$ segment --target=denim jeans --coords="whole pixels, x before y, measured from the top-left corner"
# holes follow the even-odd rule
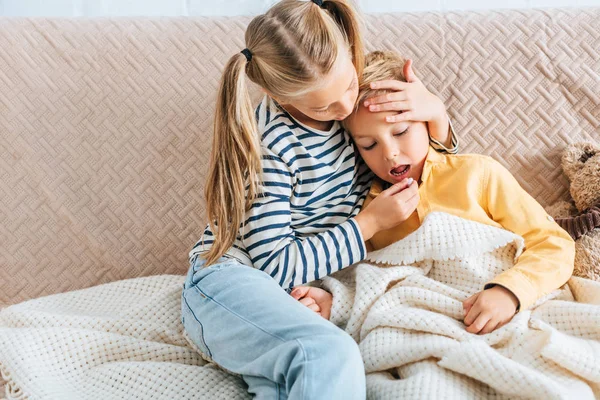
[[[267,274],[257,269],[247,266],[232,258],[224,257],[210,267],[204,267],[204,260],[198,256],[193,259],[182,291],[182,320],[185,330],[200,350],[224,368],[241,375],[256,399],[304,399],[308,400],[331,399],[366,399],[365,371],[357,344],[349,335],[290,296]]]

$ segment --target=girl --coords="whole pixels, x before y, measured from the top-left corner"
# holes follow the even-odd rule
[[[427,127],[423,122],[405,121],[391,125],[385,122],[386,113],[370,113],[359,107],[344,123],[354,141],[363,160],[378,177],[373,183],[362,212],[366,212],[382,197],[388,197],[384,188],[393,185],[409,186],[417,190],[421,199],[419,205],[409,218],[390,229],[373,228],[379,232],[370,238],[368,247],[377,250],[405,237],[417,229],[429,212],[441,211],[486,224],[503,228],[525,238],[525,250],[518,259],[514,267],[502,273],[485,285],[484,289],[464,301],[465,316],[464,321],[468,332],[486,334],[509,322],[517,311],[527,309],[538,299],[566,283],[573,271],[574,257],[574,242],[566,231],[559,227],[538,203],[522,189],[512,175],[497,162],[488,157],[479,155],[442,155],[432,151],[429,145]],[[380,91],[372,89],[371,83],[382,79],[405,80],[397,66],[404,61],[393,52],[373,52],[367,58],[358,102],[381,95]]]
[[[392,227],[409,216],[403,205],[412,197],[396,188],[389,191],[390,197],[374,200],[368,211],[358,213],[369,188],[372,175],[358,158],[353,145],[338,121],[350,115],[356,100],[364,56],[356,12],[345,0],[307,1],[284,0],[250,22],[246,32],[246,49],[231,58],[226,66],[217,100],[212,157],[206,192],[209,225],[190,253],[190,267],[182,295],[182,322],[187,333],[205,357],[242,376],[252,392],[260,398],[329,399],[365,399],[365,380],[363,364],[356,343],[344,332],[311,310],[319,311],[314,305],[296,301],[283,290],[314,281],[363,259],[366,254],[365,242],[374,234],[370,220],[382,221],[381,229]],[[405,111],[430,124],[433,136],[441,143],[452,142],[446,112],[440,100],[418,84],[407,91],[407,100],[427,98],[435,107],[391,107],[398,111]],[[259,85],[267,95],[254,113],[247,87],[248,79]]]

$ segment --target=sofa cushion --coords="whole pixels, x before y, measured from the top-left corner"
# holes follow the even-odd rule
[[[244,48],[243,31],[250,18],[183,18],[0,19],[0,200],[0,304],[11,304],[35,297],[87,287],[120,279],[160,274],[184,274],[188,267],[187,254],[205,227],[203,188],[209,157],[215,96],[221,70],[229,57]],[[600,54],[597,50],[600,28],[600,8],[367,15],[365,37],[369,49],[393,49],[414,60],[418,76],[445,102],[461,140],[461,151],[489,154],[509,168],[525,188],[545,206],[566,195],[567,182],[559,167],[559,153],[567,143],[583,140],[600,140]]]

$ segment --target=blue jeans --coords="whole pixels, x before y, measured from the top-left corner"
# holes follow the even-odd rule
[[[305,399],[309,400],[330,399],[366,399],[366,388],[364,366],[356,342],[346,333],[291,297],[267,274],[259,270],[242,264],[235,259],[224,257],[210,267],[204,267],[204,259],[195,256],[192,260],[182,292],[182,322],[187,333],[199,349],[224,368],[241,375],[256,399]]]

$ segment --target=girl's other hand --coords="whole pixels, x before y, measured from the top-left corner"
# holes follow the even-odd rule
[[[291,291],[290,295],[304,305],[329,321],[333,299],[332,294],[323,289],[309,286],[298,286]]]
[[[407,178],[383,191],[358,214],[355,219],[359,226],[363,235],[365,241],[370,239],[373,235],[382,230],[393,228],[408,219],[416,209],[419,203],[420,199],[418,191],[418,183],[411,178]]]

